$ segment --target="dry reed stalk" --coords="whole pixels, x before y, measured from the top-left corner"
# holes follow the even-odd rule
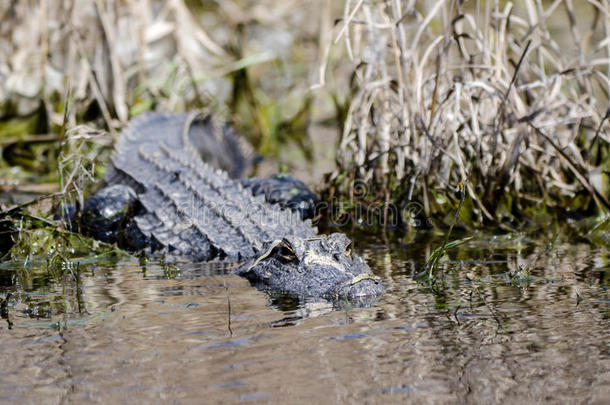
[[[316,27],[307,26],[293,35],[290,30],[293,21],[305,20],[317,4],[303,5],[297,0],[282,1],[266,0],[255,3],[237,0],[221,0],[214,2],[199,2],[188,0],[76,0],[56,1],[41,0],[20,2],[10,1],[0,2],[0,115],[22,116],[34,110],[42,98],[47,108],[53,124],[62,125],[63,117],[56,109],[63,109],[59,100],[70,90],[73,104],[68,121],[69,128],[83,123],[82,114],[93,105],[101,110],[104,123],[111,132],[124,125],[130,116],[152,107],[162,110],[186,110],[206,104],[223,104],[231,95],[231,78],[224,75],[239,69],[283,57],[282,53],[289,52],[300,34],[306,38],[315,32]],[[241,59],[229,51],[244,38],[236,38],[237,26],[249,26],[252,30]],[[285,43],[275,49],[260,49],[276,39],[273,32],[286,32]]]
[[[576,4],[570,0],[510,2],[478,1],[468,9],[461,1],[439,1],[387,0],[376,2],[347,2],[335,42],[342,41],[347,54],[354,65],[357,82],[341,138],[337,170],[330,178],[329,185],[340,193],[350,194],[345,179],[363,179],[372,185],[369,199],[384,201],[383,190],[390,183],[394,202],[419,201],[438,223],[455,208],[457,201],[453,195],[461,182],[465,183],[474,204],[462,219],[468,228],[492,222],[511,229],[514,224],[531,219],[532,209],[542,212],[557,208],[564,214],[606,214],[610,209],[608,122],[610,55],[610,8],[608,0]]]

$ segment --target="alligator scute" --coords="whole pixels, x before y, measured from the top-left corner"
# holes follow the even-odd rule
[[[311,214],[308,204],[313,205],[315,198],[302,183],[288,177],[278,177],[268,180],[237,179],[248,172],[253,160],[250,149],[235,135],[230,127],[207,116],[195,114],[171,114],[149,113],[136,118],[126,127],[117,143],[105,180],[108,186],[89,199],[81,216],[81,229],[95,237],[131,250],[195,261],[223,260],[238,263],[236,273],[247,278],[257,287],[275,293],[340,302],[364,303],[373,301],[384,293],[385,288],[363,259],[351,252],[351,241],[343,234],[319,235],[310,220],[303,220],[302,216]],[[294,206],[272,192],[271,188],[281,189],[287,184],[300,190],[290,193],[300,199]]]

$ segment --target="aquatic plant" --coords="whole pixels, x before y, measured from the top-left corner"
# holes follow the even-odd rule
[[[459,187],[460,197],[459,204],[455,213],[454,219],[445,235],[443,243],[432,251],[425,264],[423,271],[414,277],[416,278],[420,278],[427,275],[427,281],[430,285],[434,285],[435,281],[434,276],[440,262],[445,256],[448,250],[449,250],[463,244],[472,239],[472,236],[465,237],[457,240],[449,241],[453,228],[458,222],[460,212],[464,204],[466,197],[466,192],[463,184],[460,182]]]

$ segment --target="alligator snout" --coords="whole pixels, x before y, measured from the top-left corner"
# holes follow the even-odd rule
[[[364,260],[351,252],[351,241],[343,234],[336,233],[328,236],[321,236],[313,238],[288,237],[266,243],[257,258],[245,264],[238,269],[237,273],[247,278],[260,288],[273,290],[300,297],[318,297],[333,301],[348,301],[356,303],[372,302],[386,291],[380,279],[374,275]]]
[[[330,300],[337,301],[347,301],[353,304],[367,304],[373,302],[387,291],[380,278],[375,276],[370,276],[362,279],[356,278],[346,284],[342,285],[337,289],[335,297],[329,297]]]

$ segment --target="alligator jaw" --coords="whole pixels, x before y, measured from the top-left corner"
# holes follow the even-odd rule
[[[309,238],[289,237],[268,242],[258,257],[244,264],[237,270],[237,274],[246,277],[258,287],[301,297],[321,297],[332,302],[345,301],[361,304],[373,301],[386,292],[378,277],[374,276],[363,259],[351,252],[349,239],[343,234],[336,233],[328,236]]]

